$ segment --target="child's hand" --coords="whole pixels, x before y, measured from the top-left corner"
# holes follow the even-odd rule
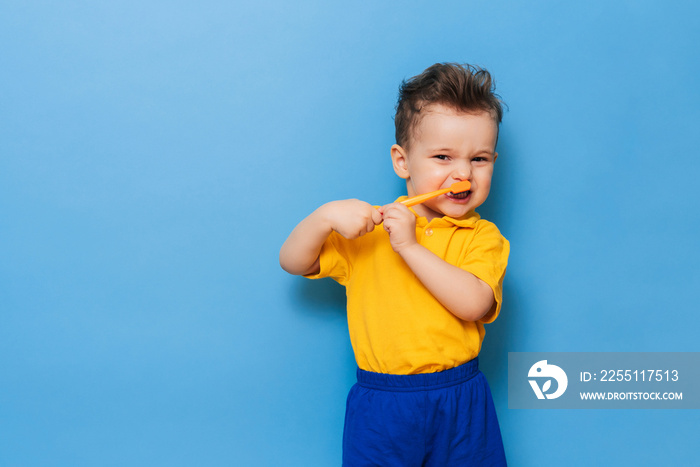
[[[404,249],[417,243],[415,228],[416,224],[416,216],[404,205],[400,203],[393,203],[379,208],[383,215],[384,225],[384,229],[389,233],[391,246],[395,252],[400,253]]]
[[[376,225],[382,222],[382,215],[378,210],[368,203],[354,199],[329,202],[320,208],[324,216],[332,229],[347,239],[355,239],[372,231]]]

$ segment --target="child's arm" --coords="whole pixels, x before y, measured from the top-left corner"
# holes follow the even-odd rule
[[[452,313],[459,318],[466,321],[476,321],[487,315],[494,305],[494,295],[490,286],[472,274],[466,271],[448,263],[418,243],[415,234],[415,215],[400,203],[394,203],[381,208],[384,218],[384,227],[389,234],[392,247],[403,259],[425,287]]]
[[[314,274],[320,271],[319,255],[324,242],[331,232],[335,231],[347,239],[354,239],[372,231],[376,225],[382,222],[382,217],[379,211],[369,204],[358,200],[352,199],[331,202],[323,205],[299,223],[286,240],[280,251],[280,264],[283,269],[291,274],[300,275]]]

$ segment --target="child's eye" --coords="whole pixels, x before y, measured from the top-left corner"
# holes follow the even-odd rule
[[[490,159],[486,156],[477,156],[472,159],[472,162],[488,162]]]
[[[446,155],[435,155],[434,157],[441,160],[448,160],[449,157]]]

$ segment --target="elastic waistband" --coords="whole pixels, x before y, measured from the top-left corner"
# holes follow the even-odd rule
[[[479,372],[478,365],[478,357],[457,367],[439,372],[407,375],[397,375],[371,372],[359,369],[357,371],[357,379],[360,386],[373,389],[392,391],[417,391],[437,389],[462,383],[472,378]]]

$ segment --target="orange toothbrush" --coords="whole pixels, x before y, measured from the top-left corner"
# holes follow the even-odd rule
[[[471,186],[470,182],[465,180],[459,182],[453,183],[450,187],[427,193],[415,196],[401,201],[401,203],[409,207],[415,205],[420,204],[428,200],[446,193],[451,192],[456,194],[470,190]]]

